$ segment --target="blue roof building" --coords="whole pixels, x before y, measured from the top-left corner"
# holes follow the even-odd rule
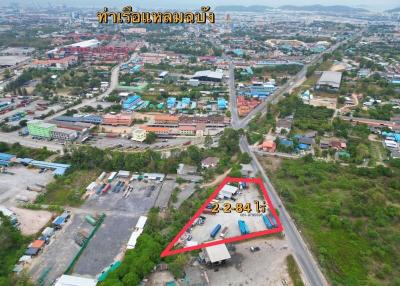
[[[18,160],[21,164],[34,166],[40,168],[54,169],[53,174],[56,175],[60,175],[60,176],[64,175],[67,169],[70,168],[70,165],[68,164],[54,163],[50,162],[33,160],[34,159],[28,158],[22,158]]]
[[[139,95],[135,95],[133,96],[129,96],[122,104],[122,108],[126,110],[133,110],[137,107],[142,103],[141,97]]]
[[[400,133],[387,132],[383,131],[382,134],[382,136],[386,137],[390,137],[395,138],[393,139],[397,142],[400,142]]]
[[[279,140],[279,144],[280,144],[286,147],[290,147],[293,146],[293,141],[286,139],[280,138]]]
[[[311,146],[307,144],[301,143],[300,143],[297,148],[300,150],[304,150],[307,151],[305,150],[310,150]]]
[[[0,153],[0,166],[9,166],[9,165],[12,161],[16,159],[16,155],[4,153]]]
[[[243,50],[239,49],[235,49],[232,51],[235,55],[240,57],[244,55],[244,54]]]
[[[85,115],[83,116],[59,116],[54,118],[54,120],[58,121],[71,122],[80,122],[94,124],[100,124],[104,121],[103,120],[102,116],[94,115]]]
[[[226,109],[227,107],[227,101],[223,98],[218,98],[217,101],[217,105],[218,109]]]
[[[167,100],[167,108],[170,109],[174,107],[176,103],[176,98],[174,97],[168,97]]]

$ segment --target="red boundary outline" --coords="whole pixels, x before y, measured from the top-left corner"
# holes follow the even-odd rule
[[[280,220],[273,206],[264,184],[260,178],[240,178],[226,177],[223,181],[192,217],[189,221],[174,238],[168,245],[162,253],[161,252],[161,257],[172,255],[216,245],[234,242],[265,235],[284,231]],[[243,235],[207,242],[194,246],[186,247],[179,249],[171,250],[179,239],[192,225],[196,218],[198,218],[206,207],[218,194],[225,185],[231,182],[238,182],[255,183],[259,185],[270,210],[276,221],[279,227],[273,229],[269,229],[262,231],[254,232],[249,234]]]

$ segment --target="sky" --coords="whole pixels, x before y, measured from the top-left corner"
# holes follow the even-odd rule
[[[189,8],[198,7],[206,5],[213,7],[220,5],[265,5],[275,7],[283,5],[310,5],[314,4],[329,5],[344,5],[365,8],[374,11],[380,11],[388,9],[395,8],[400,6],[400,0],[318,0],[248,0],[244,1],[238,0],[161,0],[138,0],[134,1],[124,0],[30,0],[27,2],[37,3],[41,5],[48,5],[49,2],[53,5],[60,4],[65,4],[69,6],[93,6],[97,7],[105,5],[112,6],[120,6],[122,7],[128,5],[144,7],[165,8],[174,8],[178,7],[185,8]],[[26,0],[1,0],[2,3],[18,3],[22,4],[26,3]]]

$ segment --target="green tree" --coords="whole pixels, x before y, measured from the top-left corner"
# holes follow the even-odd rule
[[[153,132],[147,132],[145,141],[144,142],[148,144],[151,144],[155,142],[157,138],[157,135]]]

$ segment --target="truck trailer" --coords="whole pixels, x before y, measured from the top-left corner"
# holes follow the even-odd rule
[[[210,235],[213,239],[215,237],[221,228],[221,225],[219,224],[218,223],[212,231],[211,231]]]
[[[228,232],[228,227],[224,227],[221,233],[220,232],[220,237],[222,238],[226,237],[225,236]]]
[[[240,231],[242,235],[247,234],[251,233],[250,232],[248,227],[246,223],[242,220],[238,220],[238,223]]]

